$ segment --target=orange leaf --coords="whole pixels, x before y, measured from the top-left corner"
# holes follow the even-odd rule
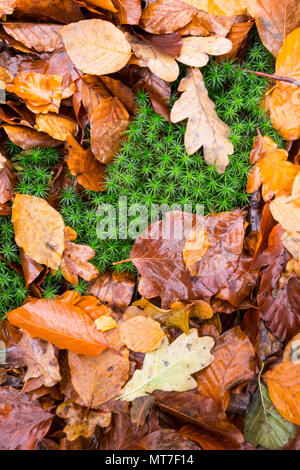
[[[188,268],[198,261],[200,261],[206,253],[210,245],[207,236],[207,232],[204,230],[199,232],[193,229],[189,234],[183,250],[183,259],[187,268]]]
[[[10,125],[3,125],[2,127],[5,131],[10,140],[15,144],[25,150],[35,147],[45,148],[54,147],[61,145],[60,141],[54,139],[46,134],[27,127]]]
[[[7,160],[0,152],[0,204],[3,204],[11,200],[12,200],[14,194],[13,187],[15,179],[15,176],[13,172],[13,168],[9,160]]]
[[[78,131],[78,126],[76,122],[72,119],[62,116],[49,113],[45,115],[41,114],[37,115],[36,119],[36,123],[35,127],[38,131],[46,133],[55,139],[63,141],[65,140],[69,134],[76,135]]]
[[[77,176],[77,182],[87,189],[94,191],[103,191],[105,188],[105,166],[96,160],[91,150],[84,150],[70,133],[67,137],[67,143],[68,151],[67,164],[72,175]]]
[[[4,15],[8,15],[12,14],[15,8],[17,1],[18,0],[0,0],[0,16]]]
[[[47,113],[51,111],[57,113],[59,110],[60,104],[62,97],[62,91],[61,87],[62,83],[62,77],[58,75],[39,74],[34,72],[22,73],[16,77],[14,79],[12,83],[7,85],[7,91],[14,93],[19,97],[22,98],[29,109],[36,114],[41,113]]]
[[[62,41],[59,32],[61,26],[54,24],[23,23],[5,23],[3,26],[4,30],[16,40],[22,43],[27,47],[35,50],[39,52],[51,52],[57,49],[62,46]]]
[[[270,397],[277,410],[286,420],[295,424],[300,425],[300,363],[287,362],[275,365],[275,366],[272,370],[267,372],[264,376],[268,386]]]
[[[158,348],[165,335],[162,330],[158,322],[148,317],[140,316],[136,316],[121,324],[120,329],[121,337],[127,347],[133,351],[146,353],[154,350]]]
[[[8,321],[16,326],[25,330],[32,337],[38,337],[54,344],[61,349],[68,349],[76,353],[95,356],[107,348],[107,343],[102,333],[98,331],[93,322],[85,311],[69,302],[60,298],[55,300],[35,300],[7,313]]]

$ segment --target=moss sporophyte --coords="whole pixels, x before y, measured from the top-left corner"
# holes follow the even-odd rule
[[[101,273],[114,262],[128,258],[134,240],[126,233],[119,237],[118,226],[111,228],[110,238],[99,237],[97,227],[101,221],[99,206],[109,204],[119,213],[119,197],[126,197],[128,206],[142,205],[150,208],[152,204],[189,205],[195,212],[197,205],[202,205],[205,213],[225,211],[244,206],[249,202],[245,189],[249,167],[249,153],[258,127],[263,135],[269,135],[279,146],[283,144],[260,105],[270,79],[244,73],[243,68],[269,73],[273,73],[274,61],[259,39],[255,39],[241,66],[230,62],[219,63],[211,60],[207,66],[201,69],[210,98],[215,102],[217,114],[231,127],[231,138],[235,151],[224,174],[219,174],[214,166],[207,166],[200,151],[193,155],[187,155],[184,146],[184,125],[171,124],[155,113],[146,92],[137,92],[138,111],[127,131],[127,137],[114,161],[107,167],[107,190],[101,193],[84,190],[80,193],[73,185],[61,191],[58,208],[66,224],[74,229],[78,235],[77,242],[91,246],[97,252],[92,261]],[[9,150],[14,167],[18,175],[15,191],[21,193],[47,198],[53,173],[53,167],[61,158],[58,152],[52,149],[24,151],[10,143]],[[23,279],[0,258],[0,308],[3,313],[22,303],[26,296],[26,290]],[[19,250],[14,241],[14,231],[9,217],[0,216],[0,255],[8,261],[19,262]],[[55,276],[48,274],[41,287],[44,298],[50,298],[64,291],[67,285],[59,271]],[[125,263],[114,267],[120,271],[135,271],[132,263]],[[81,293],[85,292],[87,284],[82,280],[76,288]]]

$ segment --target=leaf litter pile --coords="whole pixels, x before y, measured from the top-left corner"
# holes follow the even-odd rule
[[[0,449],[81,450],[209,450],[300,449],[300,78],[300,6],[298,0],[214,0],[123,0],[4,0],[0,2],[1,25],[0,74],[1,89],[6,95],[0,107],[2,134],[0,161],[0,214],[2,242],[13,225],[14,243],[1,250],[0,292],[5,308],[0,331]],[[218,174],[224,174],[235,150],[229,127],[220,117],[205,85],[205,69],[213,59],[217,71],[229,66],[246,77],[254,73],[269,84],[257,113],[268,112],[273,128],[268,134],[258,126],[251,151],[247,156],[251,164],[246,191],[252,197],[249,205],[203,216],[178,210],[169,212],[150,226],[134,242],[129,257],[139,275],[110,269],[100,274],[92,259],[98,254],[89,244],[76,243],[77,232],[66,220],[58,203],[61,190],[76,186],[76,192],[87,198],[88,191],[107,192],[107,166],[118,166],[118,152],[128,136],[129,123],[137,112],[135,93],[147,94],[159,120],[184,131],[185,154],[196,161],[201,148],[201,159]],[[277,61],[272,73],[242,68],[256,27],[260,40]],[[47,179],[47,191],[40,185],[38,195],[26,194],[22,182],[33,175],[37,182]],[[44,295],[42,286],[47,276],[59,278],[62,288],[58,295]],[[24,300],[14,278],[22,275],[26,284]],[[176,228],[184,223],[184,234],[180,239],[175,236]],[[15,282],[14,299],[5,286]],[[45,162],[46,169],[41,165],[32,172],[33,161]],[[237,127],[247,117],[237,114]],[[17,249],[19,262],[9,255]],[[169,238],[163,236],[168,227],[172,227]]]

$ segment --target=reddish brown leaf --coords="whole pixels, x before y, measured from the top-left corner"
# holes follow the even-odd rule
[[[182,435],[175,431],[171,429],[162,429],[149,434],[139,441],[138,445],[140,449],[145,450],[155,450],[162,451],[173,450],[173,451],[177,450],[181,451],[194,450],[194,451],[199,450],[198,446],[190,440],[182,437]]]
[[[235,450],[239,448],[239,443],[235,441],[235,442],[225,436],[220,437],[220,435],[213,433],[202,428],[194,425],[189,424],[182,427],[179,432],[182,436],[196,442],[200,445],[203,450]]]
[[[33,129],[27,127],[17,126],[3,125],[2,127],[5,131],[12,142],[23,149],[28,150],[35,147],[45,148],[54,147],[61,145],[61,141],[54,139],[45,133],[39,132]]]
[[[60,268],[64,276],[71,284],[78,285],[79,280],[78,277],[79,276],[88,282],[96,278],[99,273],[96,267],[87,261],[95,256],[95,251],[91,248],[89,246],[76,244],[67,241],[65,244],[65,248],[62,259]]]
[[[1,436],[0,447],[1,450],[34,450],[38,442],[42,440],[47,433],[51,424],[53,418],[52,414],[44,410],[35,404],[26,401],[26,397],[20,397],[19,391],[11,387],[4,386],[0,388],[0,432]]]
[[[109,305],[113,307],[121,308],[121,309],[126,307],[129,305],[133,295],[135,284],[135,277],[129,274],[123,273],[112,272],[108,271],[97,278],[89,289],[89,293],[94,296],[102,303]]]
[[[23,272],[25,281],[27,287],[36,280],[44,269],[44,267],[40,264],[35,261],[25,254],[23,249],[20,248],[20,258],[22,265]]]
[[[83,18],[79,8],[76,6],[72,0],[17,0],[17,10],[22,16],[25,15],[39,19],[44,18],[49,18],[55,21],[63,23],[68,23],[73,21],[77,21]]]
[[[97,331],[96,327],[86,312],[80,308],[64,300],[36,300],[29,302],[15,310],[8,312],[8,320],[14,325],[25,330],[33,337],[38,337],[50,342],[62,349],[68,349],[77,353],[95,356],[107,348],[107,343],[105,338],[101,332]]]
[[[141,0],[114,0],[114,4],[118,11],[114,14],[118,20],[120,24],[124,24],[137,25],[139,22],[142,13],[141,6]]]
[[[235,58],[238,54],[241,47],[253,25],[255,21],[251,18],[244,18],[247,20],[241,21],[236,21],[233,25],[227,37],[231,41],[233,45],[231,51],[224,55],[220,56],[220,60],[229,59]]]
[[[198,14],[198,10],[192,6],[180,1],[170,0],[159,0],[156,2],[150,3],[144,11],[143,11],[141,23],[142,27],[148,32],[156,34],[163,34],[172,33],[185,26],[192,21],[193,17]]]
[[[113,415],[111,430],[109,432],[105,433],[100,442],[100,450],[112,450],[116,451],[121,450],[138,450],[137,444],[141,438],[146,435],[148,431],[148,427],[146,424],[142,426],[138,426],[131,422],[129,415],[124,413],[119,413]]]
[[[139,30],[134,32],[147,42],[154,47],[166,54],[176,57],[180,55],[182,44],[181,35],[176,32],[169,34],[163,34],[159,35],[155,34],[152,34]]]
[[[15,176],[12,165],[8,159],[6,159],[0,152],[0,204],[3,204],[13,199],[14,193],[13,189],[15,178]]]
[[[4,30],[16,40],[21,42],[29,48],[32,48],[39,52],[52,52],[62,46],[62,41],[59,32],[61,25],[49,24],[25,23],[5,23],[3,26]]]

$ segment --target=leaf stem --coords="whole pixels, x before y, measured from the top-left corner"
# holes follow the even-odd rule
[[[243,71],[244,72],[252,74],[259,76],[270,78],[274,80],[286,82],[291,84],[295,86],[300,86],[300,82],[299,81],[295,79],[290,77],[286,77],[278,75],[265,73],[264,72],[254,71],[247,69],[242,69]]]

